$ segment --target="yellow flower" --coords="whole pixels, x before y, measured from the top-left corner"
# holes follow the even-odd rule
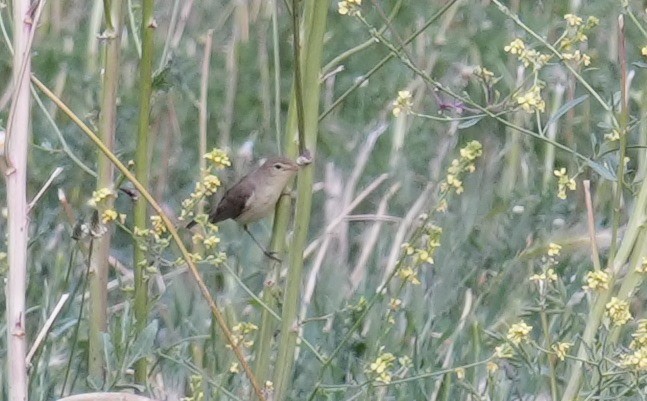
[[[587,26],[588,28],[592,28],[598,25],[599,24],[599,20],[597,17],[593,16],[589,16],[587,19]]]
[[[465,377],[465,369],[463,368],[456,368],[455,371],[456,375],[458,379],[459,380],[463,380]]]
[[[647,46],[643,46],[641,49],[641,53],[643,56],[647,56]]]
[[[167,229],[160,216],[156,215],[150,217],[152,228],[155,234],[160,235],[166,232],[168,230]]]
[[[231,163],[226,152],[217,148],[213,149],[202,157],[210,161],[217,168],[221,168],[230,167]]]
[[[604,271],[599,270],[599,271],[589,271],[585,277],[586,284],[582,289],[589,290],[587,289],[596,290],[605,290],[609,288],[610,277],[608,273]]]
[[[273,382],[269,380],[267,380],[264,385],[266,391],[272,392],[274,389]]]
[[[557,193],[558,198],[562,199],[566,199],[566,190],[576,190],[576,183],[574,178],[569,178],[564,167],[559,170],[554,170],[554,174],[558,179],[558,195]]]
[[[642,371],[647,370],[647,348],[641,348],[636,350],[631,354],[626,354],[621,357],[620,364],[625,367],[628,368]]]
[[[420,282],[416,274],[411,267],[402,267],[398,272],[400,279],[404,281],[409,282],[414,285],[418,285],[421,283]]]
[[[204,240],[204,236],[201,234],[198,233],[194,234],[192,238],[192,242],[195,244],[199,244],[203,242]]]
[[[563,16],[568,25],[573,27],[581,25],[583,21],[582,18],[573,14],[567,14]]]
[[[621,135],[621,134],[620,130],[614,129],[613,128],[612,132],[604,135],[604,139],[608,140],[609,141],[617,141],[620,139]]]
[[[397,117],[402,113],[408,114],[411,112],[411,108],[413,104],[412,101],[412,95],[410,91],[406,90],[398,91],[398,96],[393,103],[394,108],[392,112],[395,117]]]
[[[521,54],[521,52],[525,49],[525,45],[523,41],[521,39],[517,38],[516,38],[508,45],[504,47],[504,51],[513,54]]]
[[[390,370],[392,367],[396,359],[394,355],[390,353],[382,353],[375,361],[369,365],[369,371],[376,375],[376,380],[381,382],[387,384],[391,382],[391,374]]]
[[[417,250],[416,251],[416,257],[419,261],[431,264],[435,263],[434,262],[433,258],[431,256],[428,251],[419,249]]]
[[[112,189],[108,188],[101,188],[101,189],[93,191],[92,196],[88,203],[92,207],[96,207],[105,200],[110,197],[116,197],[115,193]]]
[[[612,297],[610,301],[606,305],[606,312],[609,317],[615,326],[619,326],[623,325],[632,319],[631,313],[629,311],[629,303],[625,300],[621,300],[616,297]]]
[[[350,15],[348,16],[358,15],[360,12],[361,0],[345,0],[338,2],[338,10],[339,14],[344,15]]]
[[[489,361],[486,366],[487,371],[489,374],[493,374],[497,372],[499,368],[497,364],[491,361]]]
[[[552,282],[556,281],[558,277],[557,276],[554,270],[555,269],[549,268],[544,272],[540,274],[535,274],[530,277],[531,282],[532,281],[539,282]]]
[[[578,64],[584,64],[585,66],[589,66],[591,61],[590,56],[580,52],[580,50],[576,50],[575,52],[571,53],[562,53],[562,58],[565,60],[571,61],[571,60]]]
[[[203,179],[202,187],[204,190],[204,194],[208,196],[211,195],[216,192],[221,183],[217,176],[213,175],[206,175]]]
[[[642,257],[640,265],[638,265],[635,269],[636,272],[641,273],[647,273],[647,257]]]
[[[647,348],[647,319],[642,319],[637,322],[638,323],[638,327],[632,335],[633,340],[630,345],[630,348],[635,349],[643,348]]]
[[[240,371],[239,367],[238,362],[232,362],[228,370],[230,371],[228,372],[235,374],[240,372]]]
[[[119,216],[117,212],[115,210],[111,209],[107,209],[102,212],[101,217],[102,222],[105,224],[109,223],[116,220]]]
[[[211,236],[203,240],[203,242],[204,246],[209,249],[214,247],[220,242],[220,238],[219,238],[215,236]]]
[[[539,86],[534,85],[530,90],[516,98],[517,103],[519,104],[524,111],[531,113],[535,111],[544,112],[545,110],[545,103],[541,97],[541,90]]]
[[[402,300],[396,298],[392,298],[389,303],[389,307],[391,310],[396,311],[400,309],[402,305]]]
[[[501,359],[506,359],[511,358],[514,354],[514,352],[510,345],[506,343],[503,344],[496,347],[495,348],[494,357]]]
[[[507,339],[511,342],[516,345],[520,344],[520,343],[528,340],[529,335],[532,330],[532,326],[527,325],[524,321],[514,324],[508,329]]]
[[[448,209],[448,203],[446,199],[441,199],[436,209],[437,211],[441,213],[445,213]]]
[[[559,255],[562,248],[562,246],[551,242],[548,247],[548,252],[547,252],[549,256],[557,256]]]
[[[485,67],[477,66],[474,70],[473,74],[480,78],[486,83],[490,83],[492,82],[494,77],[494,73],[490,71],[486,68]]]
[[[558,342],[558,343],[552,345],[551,348],[556,354],[557,358],[561,360],[562,361],[564,361],[568,351],[573,344],[571,343]]]

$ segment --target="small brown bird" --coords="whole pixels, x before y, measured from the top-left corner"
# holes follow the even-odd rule
[[[296,173],[299,166],[293,161],[283,157],[275,157],[269,159],[262,165],[245,176],[225,193],[215,209],[209,215],[209,221],[214,224],[231,218],[242,225],[244,229],[261,248],[267,256],[273,259],[278,260],[265,250],[248,229],[247,225],[268,216],[274,209],[277,202],[289,181]],[[187,228],[191,228],[196,224],[195,219],[187,224]]]

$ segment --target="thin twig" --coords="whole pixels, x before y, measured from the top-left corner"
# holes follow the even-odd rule
[[[53,323],[57,317],[61,310],[64,305],[69,298],[69,293],[64,293],[61,297],[42,328],[38,334],[29,352],[26,357],[26,364],[29,365],[33,356],[40,346],[42,342],[48,333]]]

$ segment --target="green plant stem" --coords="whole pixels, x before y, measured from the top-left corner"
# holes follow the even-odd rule
[[[605,311],[605,307],[611,296],[618,272],[629,256],[631,247],[627,246],[638,236],[634,219],[644,212],[644,204],[639,201],[645,189],[644,184],[626,234],[622,245],[618,249],[617,240],[621,212],[620,208],[624,183],[625,164],[624,160],[626,152],[629,112],[628,108],[626,51],[625,46],[624,23],[623,16],[619,17],[619,53],[621,72],[621,109],[618,124],[620,135],[619,153],[617,175],[618,179],[616,183],[612,209],[612,235],[608,261],[608,265],[611,277],[608,289],[599,293],[590,312],[577,356],[582,359],[587,356],[586,347],[591,347]],[[582,379],[582,362],[577,362],[573,367],[561,401],[571,401],[578,397]],[[644,221],[641,218],[639,225]]]
[[[89,282],[90,290],[89,313],[90,322],[89,335],[88,365],[90,378],[96,383],[105,383],[105,366],[102,333],[106,332],[107,320],[107,287],[109,267],[108,263],[111,241],[111,231],[107,230],[105,234],[94,241],[94,247],[90,261],[90,269]],[[117,112],[117,92],[119,81],[120,35],[122,16],[122,0],[104,1],[106,29],[105,30],[105,51],[103,65],[104,70],[99,128],[99,135],[106,147],[111,150],[114,146]],[[111,162],[101,151],[97,150],[97,189],[110,188],[113,183],[113,167]],[[109,196],[98,212],[113,209],[114,198]]]
[[[141,31],[142,55],[139,68],[139,111],[137,144],[135,158],[135,176],[139,182],[148,187],[150,165],[149,158],[149,131],[152,89],[152,68],[154,47],[153,42],[156,23],[153,17],[154,5],[154,0],[142,0],[142,20]],[[148,318],[148,297],[146,273],[147,265],[146,254],[136,239],[133,244],[134,250],[134,285],[135,299],[134,312],[136,320],[136,333],[142,333],[147,326]],[[144,230],[147,226],[147,205],[145,199],[141,198],[136,201],[134,212],[134,227]],[[135,363],[135,382],[145,385],[147,377],[147,360],[142,358]]]
[[[285,399],[292,374],[298,327],[297,317],[303,265],[303,253],[306,243],[310,218],[314,175],[314,167],[312,164],[301,168],[297,178],[297,194],[294,235],[289,255],[289,264],[283,305],[280,343],[276,363],[276,373],[274,377],[275,393],[275,400],[280,401]],[[319,74],[322,62],[323,44],[328,8],[328,3],[316,0],[307,0],[304,7],[305,35],[300,59],[296,61],[302,67],[303,93],[309,94],[303,99],[303,122],[305,143],[300,146],[308,150],[312,159],[316,153],[320,85]]]

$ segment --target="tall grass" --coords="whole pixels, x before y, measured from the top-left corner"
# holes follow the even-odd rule
[[[643,277],[647,269],[644,226],[647,199],[644,140],[645,12],[632,3],[544,1],[422,2],[352,1],[224,2],[105,2],[103,22],[92,4],[69,0],[64,7],[46,6],[32,46],[32,135],[26,181],[27,199],[38,199],[29,210],[29,243],[17,242],[16,188],[13,173],[20,150],[10,141],[0,165],[5,176],[8,217],[0,218],[0,229],[10,235],[0,250],[0,276],[8,278],[0,322],[0,357],[13,361],[35,344],[28,371],[12,364],[0,376],[0,398],[40,400],[90,392],[135,393],[154,399],[392,400],[637,399],[645,398],[645,334]],[[269,261],[234,222],[209,225],[201,205],[212,202],[263,157],[279,152],[305,164],[270,219],[251,226],[254,234],[280,255],[283,263]],[[19,38],[16,2],[0,10],[4,49]],[[0,93],[0,118],[14,139],[11,100],[18,89],[7,82]],[[19,55],[0,60],[0,74],[18,73]],[[15,313],[24,318],[25,337],[16,336]],[[18,285],[19,264],[27,268],[26,288]],[[194,217],[201,227],[190,233],[182,227]],[[28,249],[24,264],[14,255]]]

